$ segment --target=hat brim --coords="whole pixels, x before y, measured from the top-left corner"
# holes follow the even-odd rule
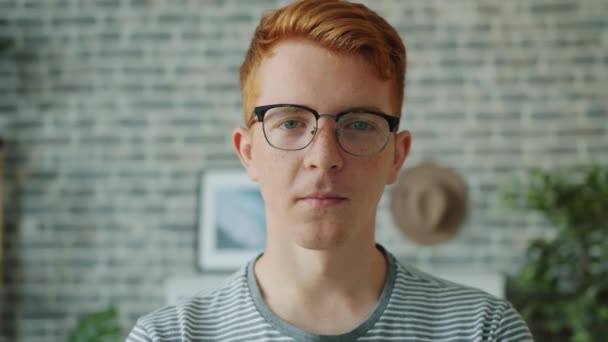
[[[432,245],[448,241],[456,236],[465,220],[468,208],[468,198],[466,186],[462,178],[450,169],[430,163],[425,163],[409,169],[402,173],[397,181],[391,197],[391,210],[394,221],[403,234],[414,242],[425,245]],[[419,215],[415,211],[417,207],[415,202],[422,199],[409,197],[413,189],[430,185],[442,187],[445,191],[446,208],[439,223],[435,224],[418,219]]]

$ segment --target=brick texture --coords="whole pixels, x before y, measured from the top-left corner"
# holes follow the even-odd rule
[[[0,56],[0,134],[6,143],[6,153],[1,332],[10,341],[63,341],[79,314],[114,304],[118,307],[126,333],[137,317],[164,304],[163,283],[167,276],[200,273],[196,265],[196,216],[199,173],[210,167],[239,165],[230,147],[230,131],[242,117],[237,72],[260,14],[286,1],[188,0],[0,0],[0,35],[15,40],[14,50]],[[529,239],[551,233],[542,218],[507,211],[500,207],[496,190],[507,178],[530,166],[555,167],[608,160],[608,4],[605,0],[427,1],[376,0],[366,2],[402,32],[410,56],[402,127],[412,130],[415,143],[407,167],[429,159],[457,169],[469,186],[472,210],[459,237],[438,247],[419,247],[399,234],[388,211],[388,196],[382,199],[378,217],[378,239],[402,259],[424,266],[460,267],[514,272]]]

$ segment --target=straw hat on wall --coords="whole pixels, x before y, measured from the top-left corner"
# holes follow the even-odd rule
[[[402,173],[397,181],[392,193],[391,204],[391,209],[395,223],[406,236],[419,244],[428,245],[436,244],[447,241],[455,236],[464,221],[467,211],[467,192],[465,183],[453,170],[430,163],[425,163],[409,169]]]

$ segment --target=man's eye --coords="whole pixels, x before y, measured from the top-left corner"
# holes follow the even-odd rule
[[[287,129],[293,129],[304,126],[304,123],[301,122],[296,120],[287,120],[283,122],[282,122],[280,126],[281,127]]]
[[[360,130],[365,130],[370,128],[370,126],[367,122],[357,121],[358,122],[354,122],[353,125],[354,128]]]
[[[368,131],[372,129],[373,129],[373,127],[369,122],[363,121],[354,121],[347,125],[347,128],[355,130],[364,131]]]

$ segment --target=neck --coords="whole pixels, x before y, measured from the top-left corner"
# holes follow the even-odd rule
[[[385,260],[384,255],[376,247],[373,242],[363,246],[355,246],[341,247],[337,250],[313,250],[296,247],[289,253],[281,253],[277,250],[267,249],[256,265],[256,274],[262,277],[283,278],[283,283],[288,282],[302,290],[321,287],[342,288],[359,287],[373,281],[369,276],[384,276]]]
[[[378,301],[383,289],[387,272],[386,259],[382,252],[378,250],[372,238],[358,244],[347,243],[329,250],[313,250],[291,245],[280,248],[275,244],[269,244],[265,252],[255,265],[255,273],[262,297],[270,309],[279,317],[305,330],[326,334],[347,331],[361,322],[372,312]],[[344,322],[329,321],[334,323],[322,328],[317,322],[325,317],[344,317]]]

